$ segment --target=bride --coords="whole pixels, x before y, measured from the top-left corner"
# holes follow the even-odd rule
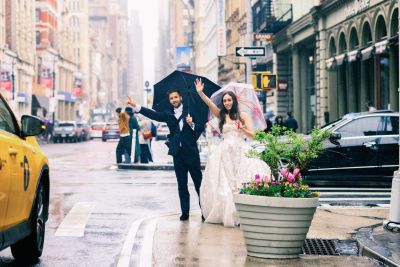
[[[246,153],[252,148],[245,142],[244,137],[252,138],[255,134],[253,128],[251,117],[246,113],[239,111],[239,104],[236,96],[233,92],[229,91],[224,92],[221,101],[221,109],[210,99],[203,93],[204,85],[198,78],[195,82],[196,90],[203,101],[207,104],[214,116],[218,118],[220,131],[223,133],[223,140],[220,144],[210,155],[204,173],[200,190],[200,199],[202,212],[206,223],[222,223],[226,227],[233,227],[239,224],[238,218],[233,199],[233,192],[237,191],[241,184],[258,174],[262,177],[264,176],[271,177],[271,172],[269,166],[261,160],[246,157]]]

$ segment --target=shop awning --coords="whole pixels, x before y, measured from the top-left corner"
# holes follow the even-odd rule
[[[367,48],[362,50],[361,53],[361,59],[362,61],[370,59],[374,54],[375,52],[374,53],[375,47],[373,46]]]
[[[49,98],[45,96],[42,96],[32,95],[32,104],[35,108],[39,108],[39,107],[47,110],[48,112],[49,110]]]
[[[387,50],[388,40],[384,40],[384,41],[379,42],[374,45],[375,47],[375,54],[381,54],[387,52]]]
[[[352,51],[348,53],[347,54],[347,62],[353,62],[357,60],[361,57],[361,52],[359,50],[356,50]]]
[[[76,97],[75,97],[71,94],[67,92],[63,91],[59,91],[58,94],[58,99],[66,102],[73,103],[76,101]]]
[[[342,54],[335,57],[336,62],[336,66],[341,66],[344,62],[346,58],[346,54]]]
[[[336,66],[336,62],[335,57],[333,57],[328,59],[324,62],[326,62],[326,66],[328,70],[331,70],[335,68]]]

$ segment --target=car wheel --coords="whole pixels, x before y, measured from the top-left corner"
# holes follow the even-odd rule
[[[44,187],[42,183],[40,183],[37,190],[37,194],[33,208],[32,212],[31,221],[31,234],[27,237],[11,246],[11,250],[12,254],[17,261],[30,262],[36,262],[42,254],[44,242],[45,232],[45,192]]]
[[[106,139],[102,139],[103,142],[106,142],[108,140]]]

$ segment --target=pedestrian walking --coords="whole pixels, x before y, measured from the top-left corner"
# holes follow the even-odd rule
[[[130,137],[129,120],[130,116],[125,112],[122,112],[122,110],[120,107],[115,110],[118,116],[118,122],[120,133],[120,137],[116,150],[116,158],[117,164],[122,163],[122,155],[130,155],[131,155],[130,146]],[[129,161],[130,163],[130,156],[129,157],[129,159],[125,159],[125,161]]]
[[[139,138],[140,149],[141,151],[140,158],[140,162],[146,164],[153,160],[152,159],[150,148],[150,140],[152,139],[151,128],[151,121],[146,118],[140,115],[139,120],[139,125],[140,129]]]
[[[139,135],[140,127],[138,122],[131,107],[125,107],[125,112],[130,116],[129,120],[130,138],[130,150],[132,154],[132,152],[134,153],[133,159],[134,163],[138,163],[140,159],[140,152]],[[130,161],[126,163],[131,163]],[[132,148],[134,148],[133,151]],[[127,156],[126,159],[128,158]]]
[[[284,123],[288,130],[293,130],[291,131],[296,132],[298,128],[298,124],[296,120],[293,117],[292,112],[288,111],[290,112],[287,112],[287,118]]]

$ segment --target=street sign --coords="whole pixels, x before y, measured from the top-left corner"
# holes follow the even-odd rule
[[[253,41],[259,41],[268,42],[272,42],[276,39],[275,38],[274,34],[270,33],[254,33],[253,36]]]
[[[150,84],[149,81],[145,81],[145,87],[148,88]]]
[[[236,56],[239,57],[250,57],[265,56],[265,47],[236,47]]]

